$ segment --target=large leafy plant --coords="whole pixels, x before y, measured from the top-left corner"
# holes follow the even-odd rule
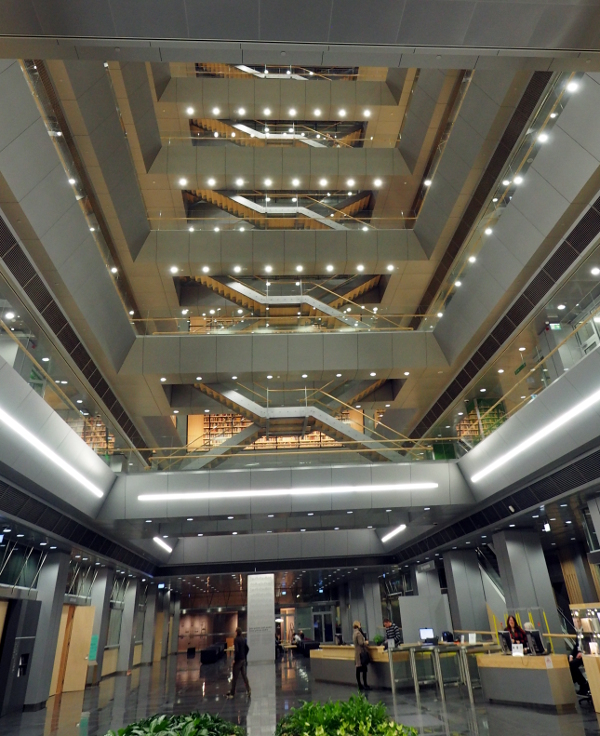
[[[231,723],[216,715],[204,714],[197,712],[184,715],[158,715],[129,725],[117,731],[109,731],[105,736],[149,736],[153,735],[160,736],[245,736],[246,733],[244,729]]]
[[[280,721],[274,736],[417,736],[417,730],[391,721],[383,704],[372,705],[362,696],[351,696],[348,702],[337,701],[324,703],[312,702],[304,702],[300,708],[294,709]]]

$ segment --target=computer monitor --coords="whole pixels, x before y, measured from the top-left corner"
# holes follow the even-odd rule
[[[420,628],[419,631],[420,640],[424,642],[428,640],[430,640],[434,638],[434,632],[433,628]]]
[[[498,632],[499,636],[499,641],[503,654],[512,654],[512,641],[509,632],[505,631]]]
[[[525,631],[529,650],[531,654],[538,655],[543,655],[546,653],[542,637],[540,631],[536,630],[531,631]]]

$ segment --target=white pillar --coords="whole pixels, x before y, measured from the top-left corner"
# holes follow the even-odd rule
[[[248,575],[248,625],[247,637],[249,649],[248,662],[273,662],[275,658],[275,591],[274,574],[268,574]]]

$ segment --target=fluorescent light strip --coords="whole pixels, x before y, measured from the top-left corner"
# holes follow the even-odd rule
[[[500,457],[485,468],[472,476],[471,481],[475,483],[477,482],[542,440],[550,434],[588,409],[600,402],[600,390],[598,390],[550,423],[526,439],[514,448]]]
[[[398,534],[406,529],[406,525],[405,524],[401,524],[401,525],[397,527],[390,532],[381,539],[382,543],[385,543],[394,537]]]
[[[255,498],[290,496],[304,496],[364,492],[407,491],[429,490],[438,488],[438,483],[424,482],[422,483],[412,483],[377,485],[335,486],[328,488],[306,488],[284,489],[253,490],[213,491],[143,494],[138,496],[139,501],[213,500],[218,499]]]
[[[173,553],[173,549],[167,544],[159,537],[155,537],[154,536],[153,541],[169,553]]]
[[[99,498],[103,497],[104,493],[71,465],[63,459],[16,420],[0,408],[0,421],[34,448],[96,496]]]

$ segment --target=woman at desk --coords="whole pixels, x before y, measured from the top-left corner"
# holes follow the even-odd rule
[[[522,644],[525,652],[527,649],[527,640],[525,632],[517,623],[515,618],[513,615],[509,615],[507,619],[507,623],[505,631],[509,632],[513,644]]]
[[[367,647],[367,638],[362,630],[360,621],[353,621],[353,642],[355,653],[356,679],[359,690],[371,690],[367,683],[367,674],[370,657]],[[360,676],[362,671],[364,685],[361,685]]]

